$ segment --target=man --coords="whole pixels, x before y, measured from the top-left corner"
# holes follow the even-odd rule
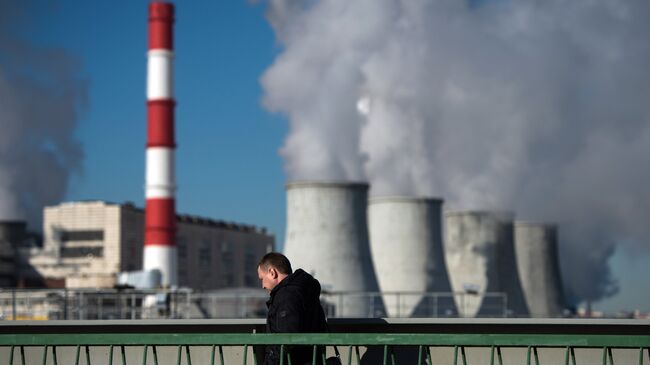
[[[267,333],[318,333],[327,332],[327,326],[324,313],[319,300],[321,287],[317,280],[301,269],[292,272],[291,264],[285,256],[279,253],[272,252],[267,254],[259,261],[257,272],[263,288],[270,292],[270,298],[267,302],[268,311],[267,320]],[[313,351],[311,346],[285,346],[285,354],[290,353],[292,365],[311,364]],[[275,345],[266,347],[265,360],[265,365],[275,365],[280,363],[280,346]],[[322,355],[322,348],[318,347],[317,358],[319,362]],[[283,364],[288,364],[286,357]]]

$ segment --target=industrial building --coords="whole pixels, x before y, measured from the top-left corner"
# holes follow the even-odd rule
[[[121,272],[143,270],[143,249],[145,212],[131,204],[116,204],[98,201],[64,203],[44,208],[43,237],[43,247],[33,247],[24,253],[24,259],[40,278],[51,286],[58,286],[70,288],[113,288],[116,284],[117,275]],[[274,237],[261,228],[186,215],[176,215],[176,225],[178,286],[201,290],[207,290],[230,287],[258,287],[256,266],[259,259],[274,248]],[[21,276],[32,282],[34,273],[22,272]]]

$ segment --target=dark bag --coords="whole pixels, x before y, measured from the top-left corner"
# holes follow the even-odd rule
[[[340,358],[335,356],[333,356],[326,359],[326,365],[342,365]]]
[[[325,360],[325,365],[342,365],[341,359],[340,358],[340,354],[336,345],[334,345],[335,355],[335,356],[330,357]],[[330,330],[329,325],[326,320],[325,324],[327,333],[331,333]]]
[[[326,359],[325,364],[328,365],[342,365],[342,363],[340,358],[340,354],[338,350],[337,346],[334,346],[335,352],[335,356],[330,357]]]

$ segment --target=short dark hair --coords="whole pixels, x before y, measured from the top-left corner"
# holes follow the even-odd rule
[[[292,270],[290,262],[287,257],[280,253],[274,252],[269,252],[263,256],[259,263],[258,262],[258,267],[262,267],[267,268],[271,266],[280,272],[280,273],[288,275],[292,274]]]

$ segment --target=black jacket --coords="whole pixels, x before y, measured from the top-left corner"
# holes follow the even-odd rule
[[[270,333],[319,333],[328,332],[324,312],[319,300],[321,287],[318,281],[302,269],[298,269],[279,283],[270,293],[270,298],[267,302],[268,312],[266,329]],[[285,353],[290,352],[292,365],[300,365],[312,362],[313,350],[312,346],[295,346],[285,347]],[[275,365],[280,363],[280,346],[266,346],[265,365]],[[317,355],[320,363],[321,350],[319,347]],[[288,364],[286,357],[283,364]]]

